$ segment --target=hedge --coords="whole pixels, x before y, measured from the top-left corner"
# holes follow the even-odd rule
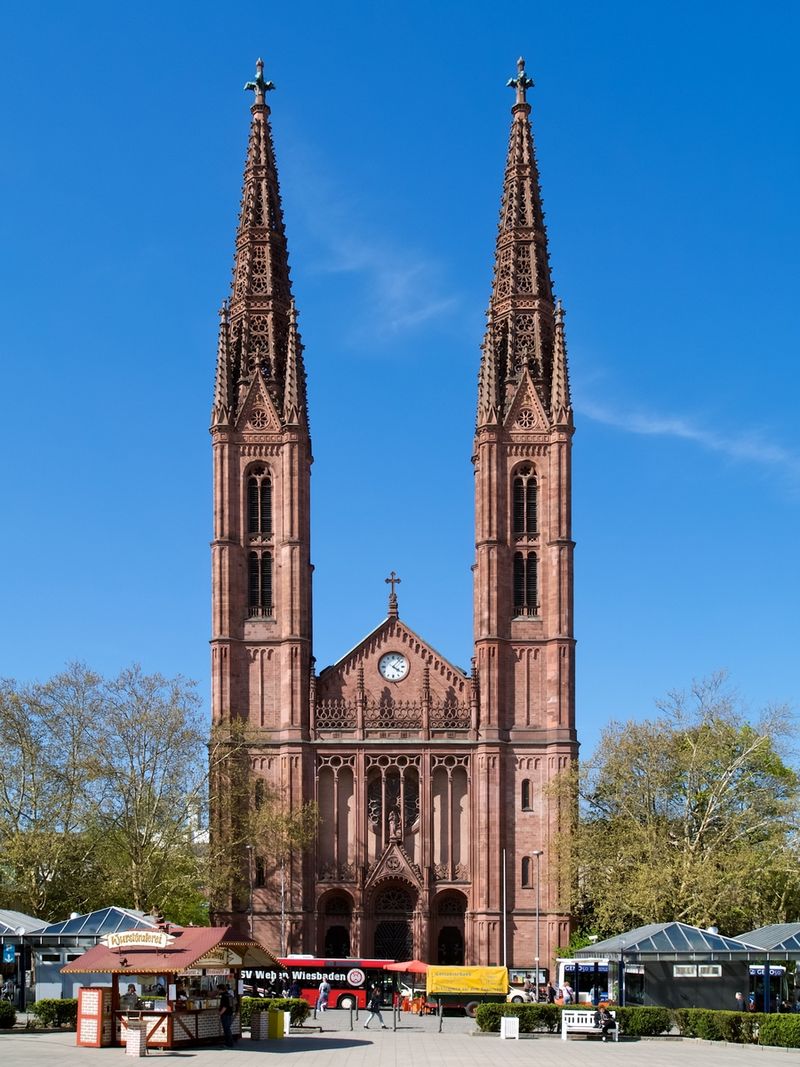
[[[520,1021],[520,1033],[547,1032],[556,1032],[560,1026],[560,1008],[554,1005],[544,1004],[485,1003],[478,1006],[475,1017],[479,1029],[484,1032],[499,1032],[501,1017],[518,1017]]]
[[[758,1044],[791,1048],[800,1048],[800,1018],[796,1015],[778,1014],[762,1016],[758,1032]]]
[[[301,1027],[310,1013],[310,1008],[306,1000],[291,998],[258,998],[243,996],[240,1003],[241,1026],[246,1027],[250,1025],[251,1016],[254,1011],[291,1011],[291,1025]]]
[[[78,1004],[77,999],[70,998],[62,999],[44,999],[36,1001],[30,1008],[31,1013],[35,1015],[39,1022],[44,1026],[62,1027],[66,1026],[74,1029],[76,1025]]]
[[[4,1000],[0,1000],[0,1028],[9,1029],[15,1025],[16,1021],[16,1012],[13,1004]]]
[[[627,1007],[613,1007],[620,1032],[628,1036],[655,1036],[669,1032],[673,1025],[673,1014],[670,1009],[661,1007],[629,1006]]]
[[[676,1009],[673,1013],[681,1036],[699,1038],[707,1040],[751,1044],[757,1043],[760,1025],[770,1016],[759,1013],[705,1009]]]

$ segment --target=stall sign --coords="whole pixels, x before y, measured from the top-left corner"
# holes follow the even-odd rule
[[[109,934],[100,939],[100,943],[112,949],[135,948],[165,948],[174,942],[174,936],[162,930],[147,931],[143,930],[133,930],[129,931]]]
[[[15,962],[15,945],[3,945],[3,963],[7,964]]]
[[[232,950],[224,948],[218,949],[206,953],[201,959],[195,961],[195,966],[206,968],[218,966],[228,966],[230,965],[239,966],[243,963],[243,958]]]

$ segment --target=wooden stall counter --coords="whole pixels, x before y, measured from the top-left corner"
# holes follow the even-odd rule
[[[223,1031],[218,1008],[192,1009],[177,1008],[160,1010],[116,1011],[116,1043],[122,1045],[127,1043],[128,1020],[144,1023],[147,1046],[154,1048],[169,1048],[183,1045],[198,1044],[223,1038]],[[232,1032],[235,1037],[241,1036],[240,1017],[237,1012],[232,1021]]]

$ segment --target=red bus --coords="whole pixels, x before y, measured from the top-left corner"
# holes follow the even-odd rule
[[[294,955],[278,959],[285,971],[266,969],[241,970],[241,977],[247,986],[251,987],[254,995],[281,995],[279,990],[296,982],[299,987],[299,995],[312,1006],[316,1004],[319,984],[326,976],[331,987],[328,1002],[328,1008],[365,1008],[371,992],[376,985],[381,989],[384,1002],[389,1004],[395,987],[395,975],[384,970],[385,964],[395,962],[389,959],[321,958],[308,955]]]

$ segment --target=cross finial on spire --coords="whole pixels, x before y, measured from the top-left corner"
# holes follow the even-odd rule
[[[396,572],[392,570],[389,577],[385,579],[385,583],[391,585],[391,591],[389,596],[388,613],[389,617],[398,618],[398,601],[394,586],[401,583],[401,579],[396,576]]]
[[[516,104],[526,104],[526,91],[534,85],[533,79],[528,76],[525,71],[525,61],[523,57],[519,57],[517,64],[518,73],[516,78],[509,79],[506,86],[515,88],[516,92]]]
[[[265,93],[275,89],[275,85],[270,81],[265,81],[263,74],[264,64],[263,59],[259,58],[256,64],[256,80],[246,83],[244,87],[245,91],[253,91],[255,95],[255,105],[265,105]]]

